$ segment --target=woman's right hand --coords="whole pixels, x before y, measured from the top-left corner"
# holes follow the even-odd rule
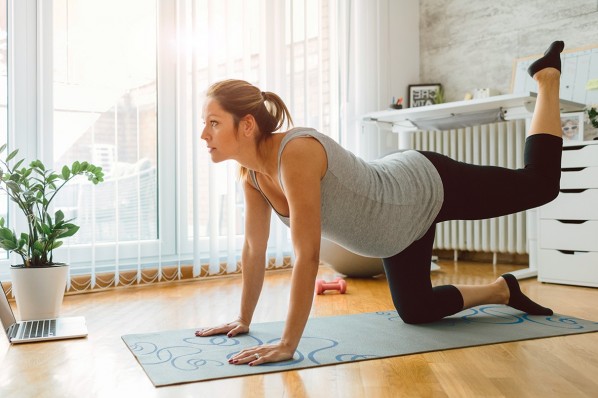
[[[227,337],[233,337],[239,334],[244,334],[249,332],[249,325],[240,319],[235,320],[235,321],[217,326],[199,329],[195,332],[195,336],[199,337],[203,337],[221,334],[227,334]]]

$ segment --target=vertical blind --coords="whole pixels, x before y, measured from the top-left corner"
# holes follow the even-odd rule
[[[380,79],[389,60],[384,42],[375,46],[370,43],[387,40],[390,0],[365,1],[361,0],[151,0],[54,0],[50,2],[23,2],[0,0],[0,139],[29,160],[37,157],[57,169],[76,160],[88,160],[103,167],[107,180],[96,187],[83,180],[75,181],[63,190],[54,203],[81,226],[79,233],[54,252],[54,259],[71,264],[70,290],[77,290],[237,272],[244,231],[244,205],[235,163],[211,164],[200,136],[203,95],[209,84],[224,78],[243,78],[264,90],[277,92],[289,106],[296,125],[314,127],[360,155],[359,146],[352,141],[358,135],[355,116],[370,110],[360,105],[363,100],[386,92]],[[268,267],[288,266],[293,257],[288,230],[273,216],[268,251]],[[14,208],[0,192],[0,213],[15,230],[23,224]],[[17,258],[0,251],[0,277],[8,279],[8,265],[16,263]],[[366,67],[375,61],[381,68]]]
[[[54,204],[81,226],[80,232],[55,251],[54,258],[71,263],[70,290],[79,290],[182,278],[189,266],[193,277],[237,272],[244,231],[244,202],[235,162],[212,164],[200,135],[204,125],[201,115],[205,89],[217,80],[232,78],[244,79],[264,90],[278,93],[288,105],[296,125],[313,127],[326,134],[337,135],[338,104],[335,93],[338,72],[335,68],[333,40],[336,14],[330,11],[334,0],[171,0],[104,0],[53,0],[51,9],[38,9],[38,20],[52,27],[52,33],[36,44],[44,49],[41,64],[51,78],[38,82],[42,105],[49,110],[51,126],[44,131],[45,149],[39,150],[41,157],[58,169],[77,160],[87,160],[104,168],[105,181],[95,187],[85,180],[74,181],[57,196]],[[268,247],[268,267],[288,266],[293,257],[289,231],[273,216]]]

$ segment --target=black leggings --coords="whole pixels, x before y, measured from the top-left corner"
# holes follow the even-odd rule
[[[444,201],[438,216],[423,237],[413,243],[401,252],[391,257],[382,259],[394,304],[403,321],[407,323],[422,323],[431,322],[463,310],[463,299],[458,289],[452,285],[432,287],[430,276],[430,266],[436,223],[449,220],[470,220],[491,218],[510,214],[540,206],[553,200],[559,193],[562,138],[547,134],[534,134],[526,139],[524,155],[525,168],[515,170],[492,166],[479,166],[456,161],[438,153],[421,151],[432,163],[438,171],[442,180],[444,192]]]

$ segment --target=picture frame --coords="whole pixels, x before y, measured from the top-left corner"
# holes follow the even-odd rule
[[[561,126],[563,133],[563,141],[584,141],[584,112],[572,112],[574,113],[561,114]]]
[[[416,84],[408,86],[408,108],[432,105],[437,103],[438,94],[442,89],[442,85],[439,83],[431,83],[427,84]]]

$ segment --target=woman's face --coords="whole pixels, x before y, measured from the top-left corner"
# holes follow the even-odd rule
[[[238,139],[233,117],[231,114],[223,110],[218,101],[212,98],[207,98],[204,104],[203,111],[203,117],[205,126],[201,135],[201,139],[205,140],[212,160],[216,163],[230,159],[234,159],[239,152],[240,144]]]

